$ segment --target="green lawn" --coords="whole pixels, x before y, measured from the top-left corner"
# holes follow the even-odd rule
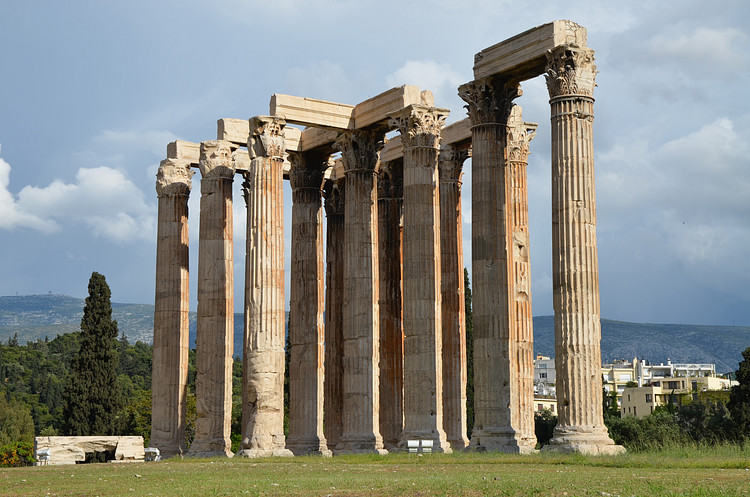
[[[330,458],[306,457],[279,459],[185,460],[130,464],[99,464],[0,469],[0,496],[278,496],[486,496],[491,495],[506,496],[536,495],[556,496],[750,496],[750,451],[724,447],[713,450],[675,450],[661,453],[631,454],[614,457],[590,457],[541,454],[530,456],[464,453],[451,455],[424,455],[394,454],[387,456],[351,456]]]

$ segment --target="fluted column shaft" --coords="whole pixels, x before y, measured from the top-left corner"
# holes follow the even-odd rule
[[[235,170],[229,142],[217,141],[202,142],[200,147],[201,193],[199,251],[199,267],[196,352],[196,395],[197,413],[195,438],[190,448],[189,455],[207,457],[232,455],[230,438],[234,320],[232,183]]]
[[[443,426],[443,400],[440,239],[440,214],[438,160],[441,128],[448,114],[448,110],[422,106],[412,106],[391,117],[391,123],[399,128],[404,146],[404,235],[403,246],[404,268],[403,274],[404,312],[404,426],[399,445],[405,448],[409,439],[425,439],[433,441],[433,451],[450,452]]]
[[[290,179],[293,195],[291,247],[290,315],[289,341],[291,346],[290,371],[289,430],[287,446],[295,455],[314,454],[330,455],[323,432],[324,372],[324,261],[323,257],[322,200],[323,169],[327,164],[327,155],[310,152],[304,154],[290,153],[291,164]]]
[[[466,433],[466,396],[467,374],[464,275],[461,193],[461,173],[463,163],[468,156],[468,149],[460,149],[454,146],[449,146],[441,150],[439,167],[440,179],[440,203],[441,295],[443,382],[443,422],[447,439],[453,450],[462,449],[469,445]]]
[[[325,309],[325,367],[324,390],[324,433],[329,447],[336,447],[341,437],[343,426],[343,334],[344,266],[344,181],[340,179],[328,183],[326,187],[326,198],[325,203],[327,227],[326,240],[326,286]]]
[[[246,457],[277,456],[292,455],[285,447],[285,437],[283,429],[283,388],[285,360],[284,247],[283,216],[283,155],[285,148],[283,131],[285,124],[283,120],[265,116],[250,118],[250,132],[248,147],[251,163],[245,178],[244,189],[247,206],[247,242],[245,288],[243,378],[243,436],[239,454]]]
[[[572,47],[560,47],[548,54],[546,79],[550,96],[552,149],[552,239],[553,261],[553,303],[555,315],[556,386],[558,405],[558,423],[549,449],[597,454],[619,452],[623,448],[614,445],[603,422],[600,342],[601,338],[597,253],[593,147],[593,93],[596,71],[592,49]]]
[[[379,427],[379,312],[378,308],[379,288],[377,279],[379,275],[377,217],[376,179],[379,156],[383,138],[382,133],[364,131],[342,132],[336,142],[337,148],[341,151],[345,170],[345,185],[347,200],[345,204],[343,334],[344,339],[343,380],[343,431],[335,452],[344,453],[371,452],[385,453]]]
[[[385,447],[389,449],[396,448],[403,428],[403,335],[402,294],[402,233],[401,220],[403,200],[403,172],[402,161],[394,161],[381,165],[378,180],[378,217],[380,289],[380,399],[380,427]]]
[[[157,175],[158,213],[153,355],[152,378],[152,415],[150,445],[159,449],[163,457],[185,453],[186,404],[189,337],[189,281],[188,197],[190,193],[192,172],[187,162],[168,159],[162,161]]]

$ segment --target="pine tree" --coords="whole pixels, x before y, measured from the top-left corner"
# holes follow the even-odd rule
[[[472,294],[468,272],[464,267],[465,314],[466,339],[467,381],[466,391],[467,401],[466,407],[467,415],[467,436],[471,438],[474,422],[474,380],[473,357],[474,344],[473,337],[472,300]]]
[[[745,439],[750,439],[750,346],[742,352],[744,360],[739,363],[739,368],[736,373],[736,379],[740,384],[731,388],[730,399],[727,405],[737,429],[738,438]]]
[[[117,374],[118,362],[117,342],[118,334],[117,322],[112,319],[111,297],[110,290],[103,275],[94,272],[90,278],[81,325],[80,347],[71,364],[72,373],[66,389],[64,412],[67,434],[75,436],[96,435],[116,435],[119,430],[118,416],[122,405],[122,398]]]

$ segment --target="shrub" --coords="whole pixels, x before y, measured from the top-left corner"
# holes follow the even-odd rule
[[[557,423],[557,417],[549,409],[545,409],[540,412],[535,413],[534,417],[535,425],[535,434],[537,438],[538,447],[549,444],[554,432],[554,429]]]
[[[33,446],[31,443],[23,442],[14,442],[0,447],[0,466],[5,467],[10,467],[31,466],[37,461],[33,456]]]

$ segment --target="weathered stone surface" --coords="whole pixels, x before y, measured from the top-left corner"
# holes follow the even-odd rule
[[[382,147],[383,132],[348,131],[342,133],[335,145],[341,151],[345,170],[345,187],[347,199],[345,203],[344,234],[343,367],[343,430],[335,450],[338,453],[385,453],[379,427],[379,286],[377,281],[379,274],[376,178],[379,152]]]
[[[548,54],[546,79],[550,96],[552,149],[552,234],[553,256],[553,303],[555,314],[556,387],[558,402],[558,421],[552,440],[545,450],[591,454],[611,454],[625,451],[611,440],[603,421],[601,371],[601,342],[594,175],[593,130],[593,93],[596,70],[592,49],[571,46],[554,49]]]
[[[115,461],[130,461],[135,462],[144,460],[144,441],[142,436],[81,436],[75,437],[53,436],[51,437],[36,437],[34,445],[35,454],[42,450],[48,450],[50,454],[49,465],[55,465],[74,464],[85,461],[87,453],[115,451]]]
[[[252,161],[250,169],[245,175],[244,192],[247,205],[247,235],[243,372],[243,438],[238,454],[245,457],[288,456],[293,455],[285,446],[285,436],[283,430],[283,396],[285,319],[284,290],[284,256],[282,162],[285,151],[285,121],[269,116],[258,116],[249,121],[251,133],[247,147]]]
[[[464,271],[461,196],[461,182],[462,166],[469,154],[468,149],[450,145],[441,147],[439,162],[440,194],[441,306],[442,328],[443,394],[443,422],[447,439],[454,451],[464,449],[468,444],[466,410],[466,388],[467,380]]]
[[[561,46],[572,46],[585,47],[587,42],[586,29],[568,20],[558,20],[528,30],[481,51],[475,55],[474,70],[474,78],[479,79],[490,76],[501,74],[507,79],[518,81],[529,79],[544,73],[546,69],[546,52]]]
[[[380,372],[380,396],[383,400],[380,404],[380,427],[385,447],[390,450],[396,448],[403,428],[403,318],[402,279],[402,227],[403,185],[403,165],[401,159],[386,163],[382,162],[378,175],[378,205],[379,269]]]
[[[289,154],[292,165],[290,176],[293,198],[291,239],[290,318],[289,336],[290,352],[289,436],[286,445],[295,455],[316,454],[330,456],[323,431],[324,383],[324,270],[324,261],[322,221],[322,203],[323,171],[327,166],[329,155],[325,153],[308,152]]]
[[[443,398],[440,235],[440,219],[438,157],[440,142],[440,132],[448,113],[447,109],[419,106],[412,106],[392,115],[391,125],[399,129],[404,147],[403,182],[404,199],[403,210],[404,227],[403,250],[404,385],[404,427],[398,446],[406,449],[408,440],[433,440],[433,452],[451,452],[443,427]]]
[[[189,267],[188,198],[191,188],[191,178],[193,174],[187,161],[168,159],[161,162],[157,178],[158,208],[158,222],[152,379],[152,404],[151,445],[159,449],[165,457],[185,452],[186,404],[189,337]]]
[[[199,457],[231,456],[230,426],[231,414],[234,313],[232,214],[232,184],[235,171],[229,143],[224,141],[201,142],[200,168],[202,176],[201,183],[201,199],[198,276],[198,295],[196,353],[196,397],[197,413],[195,438],[187,455]]]

